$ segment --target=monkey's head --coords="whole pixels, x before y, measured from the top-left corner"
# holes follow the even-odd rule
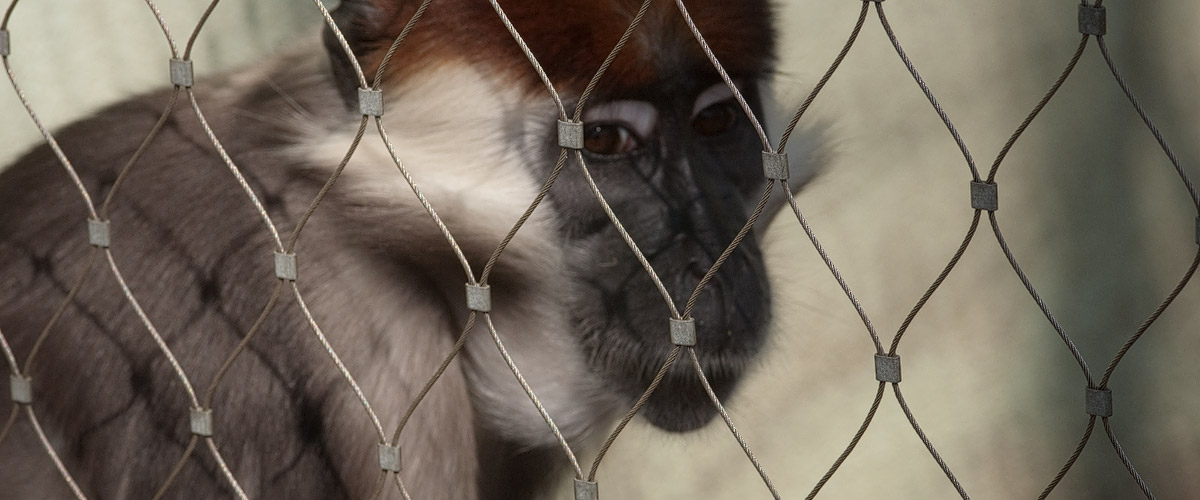
[[[681,312],[700,281],[745,224],[765,188],[759,135],[691,32],[674,1],[656,0],[584,105],[584,160],[597,186]],[[673,348],[669,332],[670,310],[659,289],[604,210],[572,155],[549,195],[573,288],[566,301],[575,335],[593,371],[631,404],[645,391]],[[718,398],[728,396],[762,347],[769,321],[770,292],[758,240],[753,232],[733,252],[699,294],[692,311],[697,333],[696,353]],[[586,85],[632,21],[641,0],[566,2],[524,0],[500,3],[545,70],[571,114]],[[482,67],[551,102],[537,74],[487,2],[435,1],[401,47],[418,55],[398,55],[387,75],[399,79],[409,70],[433,60],[429,52]],[[759,84],[770,74],[775,44],[770,7],[763,1],[686,1],[691,18],[756,115],[762,117]],[[335,15],[367,71],[374,71],[384,51],[420,4],[415,0],[346,1]],[[717,414],[686,354],[682,355],[641,413],[658,427],[676,432],[699,428]],[[560,153],[556,132],[557,114],[551,109],[545,116],[541,135],[530,148],[540,160],[530,165],[536,179],[546,179]],[[337,71],[348,71],[335,41],[327,36]]]

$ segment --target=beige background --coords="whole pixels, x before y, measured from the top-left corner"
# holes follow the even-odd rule
[[[1195,250],[1194,208],[1167,160],[1122,96],[1093,44],[1070,81],[1017,145],[1000,170],[1000,222],[1016,256],[1099,377],[1113,354],[1181,276]],[[1009,267],[985,221],[958,268],[915,321],[901,345],[905,395],[918,421],[975,499],[1035,498],[1065,460],[1084,430],[1084,377]],[[961,241],[970,221],[967,166],[952,140],[896,55],[872,12],[858,43],[805,121],[828,136],[833,156],[825,172],[800,198],[801,207],[877,326],[885,343]],[[791,216],[777,218],[768,250],[776,277],[778,336],[756,376],[730,404],[733,417],[785,498],[802,498],[826,471],[862,421],[875,391],[871,360],[874,350],[863,326]],[[904,0],[884,3],[897,35],[967,142],[981,170],[986,171],[1003,143],[1060,72],[1078,42],[1073,0]],[[15,69],[34,106],[50,125],[60,125],[119,97],[160,85],[165,79],[166,44],[144,4],[134,1],[46,0],[19,4],[12,23]],[[1200,290],[1192,285],[1138,345],[1113,376],[1116,410],[1113,426],[1124,447],[1161,499],[1200,497],[1200,362]],[[1191,175],[1200,175],[1200,101],[1194,91],[1200,71],[1200,4],[1184,0],[1109,2],[1109,48]],[[665,435],[636,423],[618,443],[599,473],[603,498],[770,498],[729,433],[718,425],[687,436]],[[818,498],[954,498],[956,494],[909,426],[890,391],[862,443]],[[199,41],[195,59],[200,70],[229,67],[314,33],[319,19],[310,1],[232,0],[222,4]],[[851,1],[792,0],[781,6],[782,47],[777,92],[784,102],[797,103],[833,59],[853,24],[861,4]],[[1079,463],[1051,498],[1073,499],[1135,498],[1139,494],[1099,428]],[[0,91],[0,163],[6,163],[39,137],[11,92]],[[181,40],[203,8],[200,1],[164,0],[160,5]]]

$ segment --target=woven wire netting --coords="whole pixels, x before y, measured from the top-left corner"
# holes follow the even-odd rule
[[[877,380],[871,389],[855,396],[862,397],[864,410],[851,417],[844,408],[837,413],[837,419],[855,418],[858,426],[844,438],[845,446],[830,458],[808,487],[777,488],[778,478],[799,475],[786,464],[776,465],[758,458],[754,451],[759,444],[743,435],[737,414],[727,411],[724,404],[710,391],[711,403],[719,410],[725,433],[735,443],[761,483],[759,494],[764,498],[821,498],[823,489],[829,482],[841,479],[843,463],[854,459],[865,439],[916,439],[925,450],[924,461],[940,471],[947,492],[965,498],[975,495],[981,498],[1010,498],[1006,493],[987,490],[977,492],[969,481],[961,480],[956,471],[960,470],[959,461],[938,451],[944,438],[936,427],[923,425],[923,406],[907,399],[903,390],[914,381],[904,381],[901,359],[909,332],[921,328],[927,304],[936,299],[943,284],[964,272],[972,263],[966,256],[971,248],[987,246],[999,252],[1007,266],[1005,286],[1016,283],[1024,290],[1026,298],[1041,316],[1039,326],[1029,326],[1057,339],[1059,354],[1052,357],[1058,362],[1069,365],[1072,380],[1079,380],[1076,398],[1053,403],[1076,412],[1068,422],[1078,436],[1071,447],[1045,452],[1059,455],[1055,467],[1044,472],[1037,498],[1053,496],[1066,477],[1082,474],[1073,471],[1085,450],[1103,449],[1107,455],[1118,462],[1125,473],[1124,481],[1147,498],[1154,498],[1155,481],[1146,479],[1154,475],[1139,464],[1138,456],[1148,454],[1122,447],[1122,437],[1139,423],[1121,421],[1122,396],[1113,397],[1111,386],[1116,385],[1123,373],[1119,368],[1130,357],[1139,356],[1137,348],[1146,335],[1185,335],[1190,332],[1157,331],[1158,318],[1174,308],[1194,308],[1194,304],[1175,301],[1184,291],[1200,263],[1200,253],[1195,246],[1200,235],[1200,200],[1184,166],[1167,139],[1172,134],[1160,130],[1136,93],[1137,84],[1121,72],[1123,61],[1110,50],[1107,24],[1117,24],[1118,19],[1107,20],[1103,0],[1084,2],[1071,9],[1046,9],[1056,15],[1069,11],[1069,19],[1060,24],[1063,30],[1074,30],[1077,37],[1061,62],[1059,75],[1044,82],[1044,92],[1038,96],[1025,96],[1011,105],[1024,110],[1024,119],[1014,123],[999,147],[991,149],[976,147],[960,133],[953,119],[956,110],[943,108],[935,85],[929,85],[922,77],[922,62],[910,58],[905,49],[908,40],[915,37],[929,37],[930,33],[908,33],[900,26],[892,27],[887,13],[904,7],[903,2],[863,1],[855,15],[845,19],[844,46],[819,65],[825,69],[808,94],[790,112],[782,127],[760,127],[760,118],[745,110],[759,129],[766,163],[785,151],[796,130],[822,124],[808,112],[811,106],[819,102],[828,85],[837,85],[842,63],[854,54],[867,32],[885,39],[891,48],[893,60],[910,76],[907,84],[914,95],[924,97],[925,109],[935,120],[947,144],[952,144],[959,154],[957,164],[942,166],[937,175],[955,177],[961,181],[961,195],[953,199],[935,200],[941,210],[967,212],[966,222],[953,244],[937,250],[940,265],[925,281],[921,292],[908,299],[907,312],[895,321],[881,321],[870,306],[855,295],[861,287],[855,277],[845,276],[837,269],[838,253],[825,251],[818,228],[809,222],[822,216],[806,212],[803,198],[793,198],[782,179],[772,179],[759,206],[743,230],[726,251],[727,256],[753,225],[768,223],[760,213],[770,193],[779,192],[788,198],[788,206],[775,222],[774,227],[788,225],[801,231],[825,270],[825,276],[805,276],[806,280],[826,279],[841,293],[838,304],[831,301],[819,307],[845,307],[859,320],[854,330],[863,340],[859,358],[846,371]],[[1125,107],[1136,117],[1143,133],[1154,141],[1159,159],[1152,166],[1175,173],[1173,189],[1190,199],[1188,217],[1196,217],[1196,223],[1169,229],[1189,235],[1190,258],[1179,262],[1164,262],[1159,265],[1171,268],[1171,284],[1145,292],[1155,294],[1154,305],[1143,312],[1144,322],[1131,326],[1112,324],[1107,336],[1118,336],[1123,340],[1114,351],[1102,353],[1085,352],[1076,345],[1077,331],[1057,319],[1054,303],[1045,299],[1046,280],[1026,270],[1028,260],[1037,258],[1017,250],[1009,243],[1012,232],[1019,233],[1028,220],[1006,217],[1006,186],[1021,182],[1004,175],[1009,165],[1009,153],[1028,139],[1026,131],[1037,125],[1042,111],[1060,99],[1062,90],[1071,82],[1081,62],[1089,60],[1107,67],[1106,81],[1117,89]],[[213,155],[221,158],[231,176],[241,185],[246,203],[254,207],[261,217],[261,230],[269,236],[273,248],[263,248],[263,258],[276,261],[277,281],[261,315],[266,316],[282,294],[291,295],[304,311],[311,335],[327,348],[330,363],[336,365],[345,382],[344,389],[359,399],[364,414],[371,420],[382,456],[400,457],[386,453],[397,445],[407,418],[394,428],[386,428],[356,381],[354,374],[365,368],[344,365],[317,322],[307,311],[302,290],[303,274],[294,274],[295,245],[303,236],[304,221],[289,233],[279,231],[263,206],[259,196],[242,177],[241,168],[224,153],[220,138],[208,130]],[[67,175],[73,178],[87,212],[80,214],[80,222],[87,221],[90,232],[81,232],[80,238],[86,238],[93,247],[86,271],[73,286],[77,291],[92,273],[108,273],[123,283],[123,273],[108,247],[120,245],[119,234],[110,240],[106,214],[110,203],[116,197],[137,195],[114,188],[102,199],[94,199],[78,180],[70,157],[57,148],[53,133],[38,120],[38,103],[26,98],[20,73],[13,62],[19,58],[23,47],[8,44],[9,34],[19,31],[22,27],[8,21],[19,8],[18,1],[13,0],[7,8],[0,33],[4,40],[3,57],[9,79],[45,141],[54,149]],[[154,318],[142,313],[136,293],[123,286],[126,302],[138,312],[147,337],[157,345],[163,358],[172,365],[179,386],[191,403],[190,413],[179,417],[193,422],[194,434],[184,453],[178,459],[176,471],[195,454],[209,454],[217,464],[233,498],[248,498],[237,477],[224,463],[220,429],[208,429],[204,424],[208,418],[214,393],[222,388],[223,368],[214,380],[201,382],[194,380],[174,361],[175,355],[160,334]],[[474,309],[463,333],[464,338],[476,322],[485,324],[495,344],[516,378],[521,381],[532,405],[537,407],[546,425],[546,432],[556,435],[563,454],[571,464],[571,472],[579,482],[621,482],[621,477],[606,477],[601,467],[610,444],[618,449],[622,444],[622,431],[641,405],[637,403],[610,435],[600,453],[579,454],[558,431],[553,415],[543,408],[537,399],[537,388],[524,383],[518,365],[506,354],[501,335],[484,307]],[[0,325],[0,343],[10,371],[12,400],[16,402],[0,430],[0,447],[18,420],[25,420],[36,432],[50,461],[77,498],[88,498],[88,494],[74,482],[73,472],[58,458],[59,452],[41,432],[36,398],[52,398],[55,394],[36,391],[37,381],[30,378],[28,368],[36,356],[36,351],[19,358],[4,337],[4,325]],[[207,14],[218,8],[219,0],[214,0],[195,26],[169,26],[154,1],[146,0],[146,7],[157,21],[170,52],[174,91],[169,108],[163,111],[164,120],[174,106],[189,106],[206,129],[204,105],[193,94],[189,68],[195,42],[206,28]],[[420,189],[421,179],[413,177],[404,166],[404,151],[391,148],[385,121],[367,106],[358,130],[364,141],[382,141],[388,144],[396,166],[396,175],[410,186],[430,217],[437,223],[445,238],[447,251],[457,251],[455,235],[440,222],[436,203],[425,199]],[[397,494],[408,498],[404,472],[398,472],[399,466],[382,458],[374,498]],[[587,163],[578,150],[564,148],[557,167],[545,182],[542,193],[551,188],[558,175],[580,175],[591,181]],[[890,410],[901,413],[908,426],[906,437],[869,435],[877,413]],[[485,267],[476,270],[458,253],[464,272],[464,281],[475,287],[486,287],[492,263],[502,258],[503,243]],[[552,83],[546,80],[546,89],[563,122],[577,122],[586,98],[573,108],[564,105]],[[691,347],[679,346],[673,351],[662,371],[676,362],[692,366],[698,378],[704,380],[705,375]],[[385,69],[381,67],[374,76],[357,69],[356,79],[365,99],[380,88],[371,85]],[[687,303],[674,303],[666,292],[663,297],[676,320],[685,320],[690,317],[695,295]],[[636,241],[626,236],[631,251],[628,258],[641,260],[648,275],[657,280],[654,269],[642,258]],[[321,0],[312,0],[312,10],[321,15],[335,33],[340,33]],[[173,474],[162,479],[159,496],[166,495],[175,479]],[[407,28],[392,46],[397,51],[420,49],[403,44]],[[583,167],[578,171],[562,171],[569,155]],[[774,387],[778,398],[790,398],[796,391],[786,387]],[[540,64],[535,54],[527,51],[530,71],[540,71]],[[675,0],[679,15],[688,19],[687,1]],[[493,1],[497,23],[507,23],[503,9]],[[42,330],[42,337],[53,335],[57,315]],[[241,348],[228,354],[224,366],[231,364],[243,352]],[[530,214],[539,208],[540,196],[527,201]],[[692,42],[705,45],[704,34],[696,29]],[[136,153],[126,164],[125,172],[135,167],[138,158]],[[158,126],[145,138],[145,145],[153,142],[158,131]],[[421,9],[409,22],[409,26],[419,26]],[[323,190],[312,203],[312,210],[319,210]],[[328,180],[327,187],[338,181],[339,167]],[[411,401],[409,412],[418,411],[421,399]],[[520,33],[508,25],[515,43],[520,43]],[[593,83],[605,78],[601,67],[592,78]],[[354,154],[357,142],[346,154],[342,168]],[[603,203],[604,193],[592,184],[596,198]],[[523,219],[508,231],[511,236],[520,230]],[[971,458],[967,467],[973,470],[982,467]],[[255,335],[255,327],[244,333],[247,341]],[[807,453],[803,446],[797,445],[791,453]],[[457,348],[447,354],[446,364],[457,354]],[[726,77],[727,83],[736,96],[738,88]],[[60,308],[65,308],[74,294],[70,292]],[[430,374],[429,385],[437,379],[440,371]],[[711,62],[721,72],[721,62],[714,57]],[[619,226],[623,223],[610,212],[613,224]],[[1173,478],[1166,474],[1158,476],[1164,483]],[[653,1],[671,3],[667,0],[646,0],[643,9]],[[616,55],[622,48],[619,43],[611,52]],[[987,307],[971,313],[988,314]],[[694,294],[698,294],[707,280],[703,280]],[[819,353],[821,346],[805,346]],[[651,384],[643,400],[656,388]],[[707,274],[712,277],[720,260]],[[798,255],[802,249],[794,248],[788,251]],[[794,280],[786,279],[782,281],[784,288]],[[941,397],[954,398],[956,394],[946,393]],[[637,19],[628,29],[637,29]],[[786,298],[790,293],[785,290],[779,293]],[[1196,457],[1184,457],[1198,463]],[[812,55],[813,64],[820,56]],[[343,40],[343,50],[350,50]],[[897,469],[907,464],[897,463]]]

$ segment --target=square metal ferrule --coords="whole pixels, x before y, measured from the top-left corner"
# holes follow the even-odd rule
[[[599,500],[598,485],[596,482],[592,482],[579,479],[575,479],[574,484],[575,500]]]
[[[182,87],[192,87],[194,84],[194,74],[192,61],[188,60],[183,60],[172,58],[170,61],[169,74],[170,72],[170,80],[174,85]]]
[[[378,454],[380,469],[397,473],[401,471],[401,451],[399,446],[394,446],[381,443],[378,446]]]
[[[384,111],[384,103],[382,91],[368,88],[358,88],[358,99],[360,114],[368,116],[374,116],[378,117],[383,115]]]
[[[1111,390],[1107,389],[1099,389],[1088,387],[1086,390],[1085,407],[1085,411],[1090,415],[1102,417],[1109,417],[1113,415],[1113,403]]]
[[[213,434],[213,417],[211,409],[199,409],[193,408],[190,412],[190,429],[193,434],[202,437],[211,437]]]
[[[298,277],[298,268],[296,254],[292,253],[282,253],[276,252],[274,255],[274,268],[276,277],[280,279],[291,281],[296,281]]]
[[[88,231],[89,243],[93,246],[101,248],[108,248],[111,244],[111,226],[109,221],[104,221],[92,219],[88,219]]]
[[[885,355],[877,354],[874,356],[875,364],[876,379],[881,382],[892,383],[897,383],[901,382],[901,368],[900,357],[895,355]]]
[[[670,332],[672,343],[677,346],[690,347],[696,345],[697,339],[694,319],[678,320],[680,319],[670,318]]]
[[[469,283],[466,286],[466,297],[468,309],[473,311],[486,313],[491,311],[491,305],[490,286],[486,285],[473,285]]]
[[[13,374],[10,377],[10,386],[11,400],[18,404],[31,404],[33,400],[32,393],[32,382],[31,378]]]
[[[1097,36],[1104,36],[1106,33],[1106,12],[1104,6],[1092,6],[1080,4],[1078,8],[1078,14],[1079,32],[1083,34]]]
[[[560,147],[577,150],[584,148],[584,136],[583,123],[576,121],[565,121],[560,119],[557,123],[558,125],[558,142]]]
[[[998,188],[997,184],[980,181],[973,181],[970,183],[971,195],[971,202],[972,208],[979,210],[994,211],[998,210]]]
[[[788,157],[786,153],[776,153],[764,151],[762,154],[763,168],[764,174],[767,179],[778,180],[787,180],[790,174],[789,169]]]

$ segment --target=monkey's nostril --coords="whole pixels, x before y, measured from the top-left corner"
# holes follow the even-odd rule
[[[707,273],[708,269],[696,261],[692,261],[689,263],[688,270],[691,272],[692,276],[698,280],[702,279],[705,275]]]

